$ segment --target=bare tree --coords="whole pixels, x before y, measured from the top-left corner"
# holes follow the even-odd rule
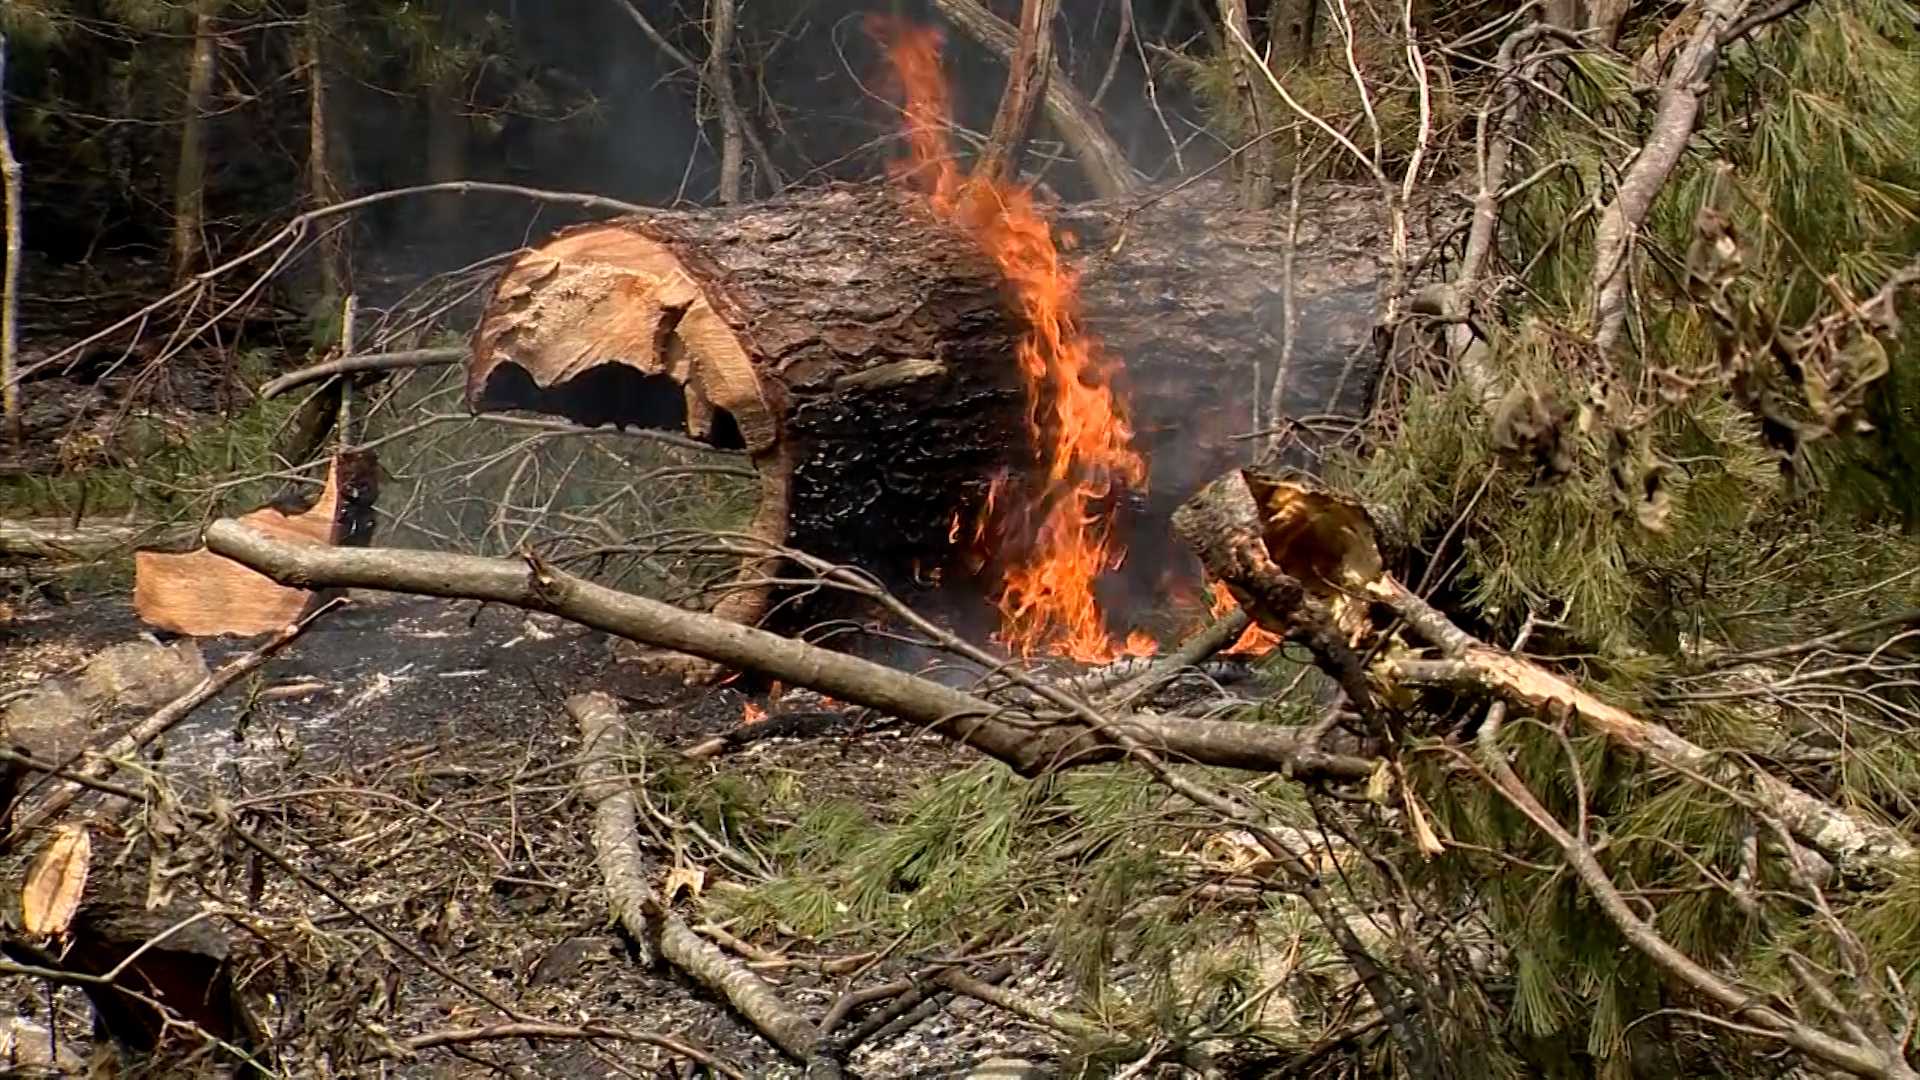
[[[0,280],[0,405],[10,437],[16,446],[22,442],[23,434],[18,389],[15,379],[18,341],[17,317],[22,225],[22,180],[21,167],[12,150],[11,136],[7,124],[5,99],[7,44],[4,33],[0,33],[0,186],[4,192],[5,222],[5,247],[4,278]]]
[[[743,149],[743,119],[734,91],[730,70],[730,63],[735,27],[735,0],[709,0],[708,13],[710,47],[704,74],[706,83],[716,98],[721,134],[721,157],[719,187],[719,201],[724,204],[737,204],[742,197]]]
[[[207,169],[206,126],[216,67],[216,20],[222,0],[198,0],[194,7],[192,40],[187,69],[187,89],[182,109],[181,128],[175,177],[172,230],[172,264],[176,280],[182,279],[199,268],[204,248],[206,175]]]

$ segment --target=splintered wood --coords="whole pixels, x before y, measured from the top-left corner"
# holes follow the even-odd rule
[[[135,552],[134,606],[138,617],[151,626],[189,636],[253,636],[279,630],[308,611],[317,597],[313,591],[283,585],[228,559],[201,548],[187,553]],[[331,462],[323,491],[309,508],[293,511],[270,505],[240,516],[241,524],[274,538],[300,544],[363,546],[372,538],[372,505],[377,495],[377,463],[370,453],[342,453]]]
[[[714,310],[705,292],[666,246],[632,227],[605,223],[571,231],[520,257],[502,277],[475,337],[469,372],[468,398],[476,409],[525,406],[505,384],[491,384],[501,363],[514,364],[542,391],[554,390],[602,365],[621,365],[642,375],[667,378],[682,388],[686,434],[703,441],[714,441],[717,413],[729,413],[748,452],[759,453],[775,443],[777,417],[738,338]],[[608,414],[607,420],[630,422],[636,417]],[[604,400],[596,404],[611,410],[617,403]]]

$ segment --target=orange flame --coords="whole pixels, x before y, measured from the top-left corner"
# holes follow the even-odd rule
[[[1223,651],[1223,655],[1265,656],[1281,643],[1280,637],[1256,623],[1249,626],[1231,647]],[[1209,582],[1211,597],[1211,614],[1217,619],[1235,610],[1239,605],[1225,584],[1218,581]]]
[[[741,722],[744,727],[760,723],[768,719],[768,713],[762,708],[752,702],[744,702]]]
[[[1107,662],[1134,651],[1139,641],[1115,645],[1091,589],[1096,577],[1118,566],[1126,554],[1112,541],[1110,511],[1100,507],[1121,487],[1139,491],[1147,479],[1147,463],[1132,447],[1132,430],[1110,378],[1117,365],[1081,325],[1077,272],[1063,261],[1053,230],[1037,210],[1030,190],[989,177],[964,177],[954,157],[949,136],[950,100],[939,60],[940,33],[875,16],[867,26],[885,45],[902,89],[909,157],[892,170],[895,177],[925,190],[934,213],[968,231],[1001,271],[1027,329],[1016,350],[1029,401],[1028,426],[1043,454],[1046,481],[1035,502],[1043,509],[1029,554],[1005,573],[998,602],[1003,622],[998,639],[1024,657],[1041,648],[1085,662]],[[997,479],[975,537],[981,539],[1000,483]]]

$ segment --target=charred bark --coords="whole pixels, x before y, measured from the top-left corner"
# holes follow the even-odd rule
[[[663,211],[571,228],[520,257],[500,279],[473,342],[467,401],[477,411],[520,409],[558,414],[584,424],[677,428],[712,446],[747,450],[762,480],[755,535],[863,566],[896,586],[936,571],[948,580],[974,571],[953,541],[957,526],[972,527],[999,472],[1020,476],[1037,461],[1014,347],[1023,331],[996,269],[971,238],[935,218],[916,196],[883,186],[841,186],[744,208]],[[1253,456],[1251,403],[1282,337],[1284,229],[1265,215],[1244,213],[1220,187],[1196,186],[1149,203],[1096,203],[1058,210],[1053,224],[1079,265],[1085,321],[1123,371],[1136,445],[1150,460],[1149,490],[1121,509],[1134,575],[1113,587],[1150,593],[1171,559],[1185,559],[1164,526],[1178,500],[1211,475]],[[1381,266],[1365,239],[1378,231],[1371,201],[1323,192],[1306,209],[1294,268],[1303,335],[1294,345],[1296,389],[1284,397],[1304,413],[1359,412],[1370,394],[1368,345]],[[765,607],[765,594],[731,593],[719,613],[747,620]]]

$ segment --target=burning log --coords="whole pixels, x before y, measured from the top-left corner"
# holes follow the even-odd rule
[[[202,548],[180,554],[146,551],[135,553],[135,612],[151,626],[189,636],[250,636],[279,631],[313,609],[322,598],[307,589],[280,585],[241,565]],[[330,464],[325,486],[309,506],[269,505],[239,517],[240,522],[267,535],[297,543],[362,546],[372,538],[378,469],[375,457],[366,451],[337,454]]]
[[[741,208],[658,211],[570,228],[516,258],[499,280],[474,337],[467,396],[474,411],[532,410],[582,422],[680,430],[711,446],[746,450],[761,480],[753,534],[866,568],[897,589],[917,580],[974,577],[1019,556],[1018,541],[980,526],[990,499],[1031,507],[1039,502],[1058,417],[1023,388],[1023,341],[1032,329],[1021,285],[965,225],[896,185],[837,186]],[[1113,382],[1119,421],[1147,468],[1146,487],[1127,490],[1116,531],[1132,567],[1101,588],[1151,596],[1169,562],[1185,558],[1164,526],[1177,502],[1206,478],[1252,457],[1253,408],[1283,338],[1285,223],[1239,210],[1226,189],[1199,184],[1146,203],[1129,200],[1053,208],[1043,225],[1071,256],[1064,287],[1078,286],[1077,308],[1061,321],[1089,338]],[[1368,346],[1381,270],[1371,196],[1328,190],[1305,200],[1292,277],[1300,321],[1285,400],[1302,413],[1357,413],[1371,393]],[[750,622],[766,608],[766,591],[732,591],[715,613]]]

